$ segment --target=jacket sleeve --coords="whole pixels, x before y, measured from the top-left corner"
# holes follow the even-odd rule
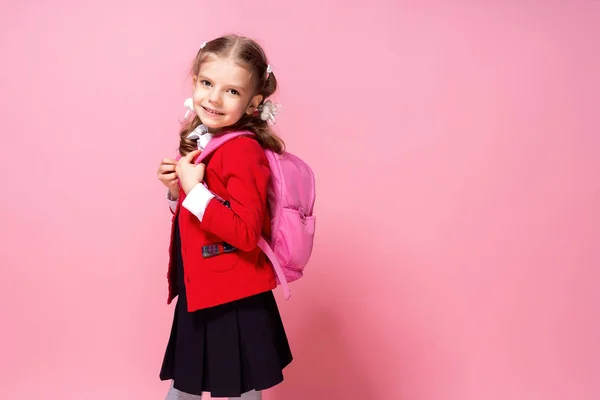
[[[229,199],[229,208],[213,197],[207,204],[202,220],[202,228],[206,231],[216,235],[231,245],[243,251],[251,251],[256,247],[261,236],[267,204],[267,190],[271,174],[269,164],[263,149],[255,139],[246,137],[240,137],[223,145],[223,166],[224,180]]]

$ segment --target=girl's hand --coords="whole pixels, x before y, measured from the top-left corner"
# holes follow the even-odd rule
[[[159,180],[168,188],[171,193],[178,193],[178,180],[177,175],[175,169],[178,162],[174,160],[169,158],[164,158],[160,164],[157,172]]]
[[[205,165],[201,163],[196,165],[193,162],[194,158],[200,154],[202,150],[195,150],[180,159],[175,168],[176,173],[179,178],[182,188],[187,195],[192,188],[203,181],[205,170]]]

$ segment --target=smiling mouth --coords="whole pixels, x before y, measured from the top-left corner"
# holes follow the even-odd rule
[[[219,116],[224,115],[224,113],[219,112],[215,110],[213,110],[209,108],[202,106],[202,107],[207,113],[212,115]]]

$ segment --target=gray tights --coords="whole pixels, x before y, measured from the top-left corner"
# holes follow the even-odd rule
[[[172,383],[165,400],[201,400],[201,396],[189,394],[182,392],[174,388]],[[241,397],[229,398],[229,400],[262,400],[262,396],[260,391],[253,391],[248,392],[244,393]]]

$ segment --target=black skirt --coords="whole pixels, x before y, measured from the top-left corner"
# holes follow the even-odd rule
[[[172,379],[175,388],[186,393],[200,395],[204,392],[210,392],[212,397],[238,397],[249,390],[264,390],[274,386],[283,381],[282,371],[292,360],[290,348],[275,299],[271,291],[266,292],[218,306],[192,312],[188,312],[183,276],[183,266],[178,218],[175,218],[175,240],[174,247],[177,270],[178,297],[173,323],[160,374],[160,380]]]

